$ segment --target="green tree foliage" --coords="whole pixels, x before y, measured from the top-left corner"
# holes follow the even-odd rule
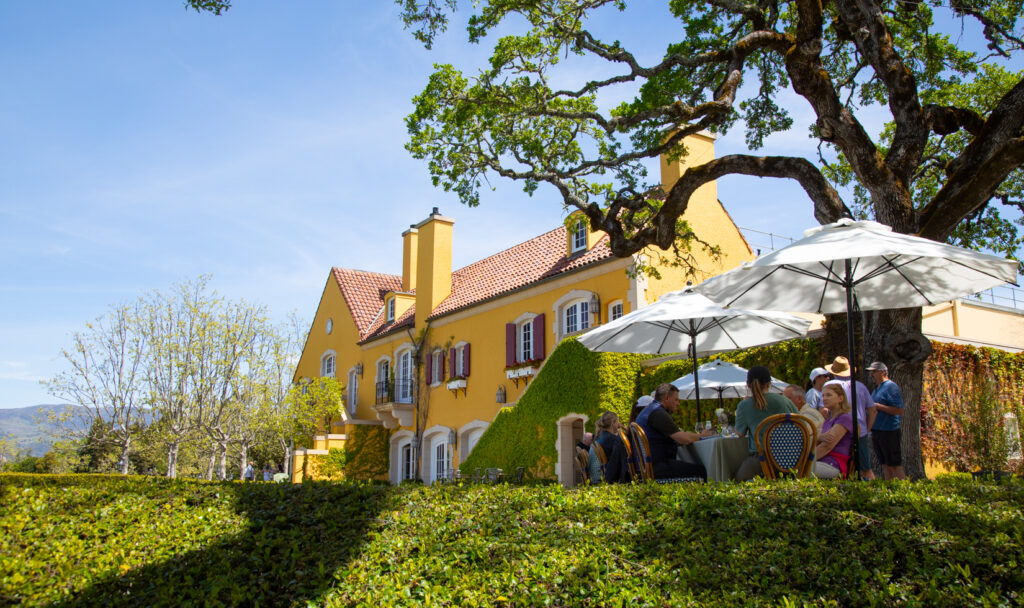
[[[723,176],[740,175],[794,180],[804,189],[821,223],[860,213],[892,226],[895,231],[1010,253],[1018,247],[1024,145],[1024,78],[1016,69],[1022,52],[1021,3],[1004,0],[889,2],[841,0],[823,3],[781,0],[752,3],[699,0],[671,0],[661,16],[644,4],[645,15],[678,21],[678,36],[663,41],[665,52],[651,62],[591,26],[640,4],[617,0],[495,0],[476,3],[467,28],[470,42],[479,43],[495,33],[489,64],[468,75],[453,65],[438,65],[407,119],[410,153],[427,161],[435,185],[456,193],[466,205],[478,205],[482,188],[492,174],[521,182],[529,194],[545,183],[559,193],[565,207],[585,212],[593,229],[606,231],[614,254],[626,257],[651,246],[682,251],[714,236],[694,234],[680,219],[697,187]],[[908,401],[905,440],[911,445],[908,473],[920,477],[919,411],[923,364],[929,353],[920,332],[920,310],[906,309],[868,315],[863,334],[867,358],[887,360]],[[684,137],[706,129],[719,135],[741,127],[752,151],[765,147],[769,135],[791,129],[797,112],[809,115],[812,125],[806,150],[796,155],[731,154],[690,166],[667,193],[647,178],[644,160],[687,155]],[[452,0],[422,2],[399,0],[405,22],[428,47],[459,5]],[[782,107],[777,100],[787,88],[801,98],[802,108]],[[856,185],[853,201],[845,201],[835,185]],[[870,126],[881,111],[888,121],[878,134]],[[980,50],[962,42],[973,35],[988,47]],[[594,69],[562,69],[578,61]],[[615,106],[604,100],[626,98]]]
[[[279,431],[292,412],[299,418],[308,414],[302,408],[290,412],[284,403],[301,342],[291,329],[296,323],[271,324],[264,307],[226,300],[210,289],[208,275],[148,294],[130,306],[120,306],[74,336],[74,348],[64,352],[71,368],[46,384],[53,394],[86,406],[72,409],[64,425],[71,437],[84,441],[85,471],[107,471],[112,461],[123,472],[158,472],[174,478],[180,474],[226,477],[229,454],[242,473],[252,452],[259,454],[264,465],[285,459]],[[136,446],[140,453],[133,455],[128,446]]]

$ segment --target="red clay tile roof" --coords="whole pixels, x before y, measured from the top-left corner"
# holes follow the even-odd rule
[[[430,318],[435,318],[551,277],[610,259],[613,255],[607,245],[607,236],[602,237],[590,251],[569,258],[565,256],[567,240],[566,228],[562,226],[553,230],[453,272],[451,294],[431,313]],[[401,291],[401,276],[337,268],[332,268],[333,273],[358,329],[361,342],[379,337],[407,326],[414,326],[415,305],[390,324],[385,321],[383,312],[384,294],[390,291]]]
[[[360,342],[368,341],[382,336],[397,330],[415,326],[415,305],[414,305],[392,322],[385,322],[383,314],[379,317],[361,338]]]
[[[335,267],[332,272],[362,339],[375,329],[379,329],[383,322],[384,294],[391,291],[400,291],[402,287],[402,280],[401,276],[383,274]]]
[[[430,314],[431,319],[469,306],[553,276],[575,270],[614,257],[607,245],[607,235],[603,236],[593,248],[586,252],[570,258],[566,258],[567,234],[564,225],[553,230],[453,272],[451,294]]]

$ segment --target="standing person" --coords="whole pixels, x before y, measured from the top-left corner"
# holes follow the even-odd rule
[[[251,462],[247,464],[245,470],[244,468],[243,479],[246,481],[252,481],[254,478],[254,469]]]
[[[706,469],[702,464],[686,462],[677,458],[677,446],[689,445],[703,436],[710,436],[713,431],[707,430],[700,434],[680,430],[670,415],[677,410],[679,403],[678,388],[668,383],[662,383],[655,391],[654,400],[641,412],[636,421],[643,429],[650,445],[651,457],[655,479],[666,479],[688,477],[698,477],[706,480]]]
[[[748,481],[762,474],[760,460],[757,454],[754,434],[759,424],[771,415],[789,413],[798,414],[797,409],[789,399],[781,395],[768,392],[771,381],[771,375],[768,368],[761,366],[754,366],[747,371],[747,384],[752,396],[743,400],[738,404],[736,412],[736,433],[748,436],[748,456],[736,471],[735,478],[740,481]]]
[[[809,378],[810,382],[810,386],[806,392],[806,399],[807,403],[817,410],[820,410],[822,406],[822,388],[826,382],[830,379],[828,372],[824,367],[817,367],[812,370]]]
[[[263,481],[267,482],[271,481],[272,477],[272,471],[268,463],[263,469],[262,473]]]
[[[871,452],[868,437],[875,417],[876,411],[870,390],[861,382],[856,380],[856,404],[859,436],[857,446],[857,467],[863,480],[875,480],[875,475],[871,467]],[[826,366],[827,371],[836,379],[826,381],[825,386],[836,384],[841,386],[845,392],[848,401],[852,403],[851,386],[852,378],[850,365],[846,357],[837,356],[831,365]]]
[[[798,386],[794,385],[788,385],[783,391],[783,396],[790,400],[798,410],[798,413],[809,419],[819,434],[825,420],[822,414],[816,409],[811,406],[806,400],[804,390]]]
[[[901,444],[901,418],[904,406],[901,391],[898,385],[889,378],[886,364],[875,360],[867,369],[876,387],[872,394],[872,398],[877,413],[871,431],[875,453],[882,466],[884,479],[907,479],[902,465]]]

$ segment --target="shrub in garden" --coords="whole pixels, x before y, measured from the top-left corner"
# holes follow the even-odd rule
[[[451,485],[390,487],[347,483],[265,484],[87,476],[0,475],[0,604],[30,606],[375,606],[449,605],[468,606],[761,606],[1022,605],[1024,591],[1024,480],[974,482],[969,475],[950,475],[930,482],[862,483],[799,481],[740,484],[625,485],[565,490],[561,486]]]

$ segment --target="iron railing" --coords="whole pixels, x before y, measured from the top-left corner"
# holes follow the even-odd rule
[[[382,381],[375,383],[375,404],[395,402],[400,403],[411,403],[415,385],[413,379],[397,379],[393,383],[386,381]]]

